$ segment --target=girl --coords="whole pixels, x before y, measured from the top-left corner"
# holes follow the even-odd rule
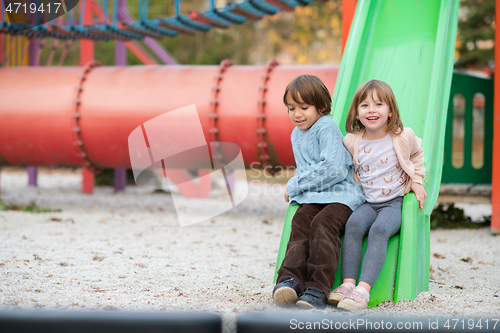
[[[342,252],[342,270],[343,284],[330,293],[328,303],[351,311],[367,308],[369,293],[381,270],[385,260],[388,239],[399,231],[401,224],[402,197],[412,189],[422,209],[427,194],[421,183],[425,173],[423,150],[421,146],[422,140],[417,137],[411,129],[403,126],[394,94],[388,84],[378,80],[371,80],[362,84],[355,93],[346,121],[347,134],[343,141],[345,146],[352,156],[355,169],[355,179],[363,188],[366,202],[355,210],[347,222]],[[362,256],[362,240],[368,233],[368,246],[363,260],[359,284],[355,287]]]
[[[318,77],[310,75],[301,75],[293,80],[286,88],[283,100],[288,109],[289,118],[295,126],[291,136],[292,146],[296,164],[296,175],[289,180],[285,192],[285,200],[291,204],[302,204],[293,217],[290,237],[283,262],[278,272],[278,282],[273,291],[273,301],[280,306],[297,305],[301,307],[322,309],[326,306],[327,298],[332,288],[338,264],[341,244],[340,236],[344,231],[345,224],[350,215],[364,200],[361,187],[355,182],[352,158],[342,144],[343,137],[338,127],[330,117],[331,99],[328,89]]]

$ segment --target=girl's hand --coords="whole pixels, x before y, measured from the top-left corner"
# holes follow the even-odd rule
[[[286,203],[287,202],[289,202],[289,197],[287,188],[285,186],[285,191],[284,195]]]
[[[426,192],[424,188],[421,184],[415,183],[413,183],[411,187],[411,190],[415,193],[416,197],[420,204],[420,208],[423,209],[425,200],[427,196]]]

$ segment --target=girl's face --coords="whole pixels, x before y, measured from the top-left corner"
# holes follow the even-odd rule
[[[387,133],[386,128],[388,122],[388,118],[393,116],[389,106],[384,102],[379,99],[375,90],[367,93],[367,97],[357,106],[358,113],[356,117],[365,127],[367,136],[372,140],[384,137]]]
[[[297,128],[302,130],[306,130],[310,128],[322,116],[317,110],[315,106],[304,103],[299,94],[297,97],[298,102],[294,101],[292,97],[288,94],[287,99],[288,114],[291,120]]]

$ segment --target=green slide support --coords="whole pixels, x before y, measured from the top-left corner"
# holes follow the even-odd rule
[[[423,141],[426,172],[424,183],[427,193],[424,209],[420,209],[414,193],[406,194],[403,204],[402,224],[400,232],[389,240],[386,261],[380,275],[371,292],[369,306],[373,307],[386,300],[391,300],[395,303],[401,300],[413,300],[421,292],[429,289],[430,243],[430,215],[438,197],[442,171],[446,118],[452,75],[458,16],[459,0],[359,0],[342,60],[333,97],[332,108],[332,118],[345,134],[344,124],[353,95],[360,84],[371,79],[377,79],[387,82],[392,88],[397,99],[404,125],[412,128]],[[283,260],[290,234],[291,220],[299,205],[289,206],[286,216],[276,266],[276,273]],[[341,283],[341,268],[339,264],[334,288]],[[367,241],[365,237],[364,249]]]

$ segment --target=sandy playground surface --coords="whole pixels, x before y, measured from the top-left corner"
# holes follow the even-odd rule
[[[208,221],[180,228],[170,195],[128,186],[125,192],[115,193],[111,187],[96,187],[93,195],[81,194],[81,176],[78,170],[40,170],[38,177],[39,188],[28,187],[26,171],[9,168],[0,171],[1,200],[8,203],[27,204],[34,200],[38,206],[62,210],[58,212],[35,213],[16,211],[0,211],[0,310],[25,309],[159,311],[205,311],[219,314],[224,318],[226,332],[237,314],[256,311],[298,311],[278,309],[272,302],[273,275],[287,203],[283,199],[284,184],[269,183],[250,178],[249,196],[234,209]],[[431,276],[429,292],[421,293],[414,301],[388,302],[355,315],[393,316],[437,316],[468,318],[500,318],[500,236],[492,236],[488,227],[476,230],[431,230]],[[313,312],[341,315],[353,315],[328,306],[326,310]],[[194,200],[191,206],[218,205],[217,198],[208,201]],[[241,174],[238,181],[245,181]]]

